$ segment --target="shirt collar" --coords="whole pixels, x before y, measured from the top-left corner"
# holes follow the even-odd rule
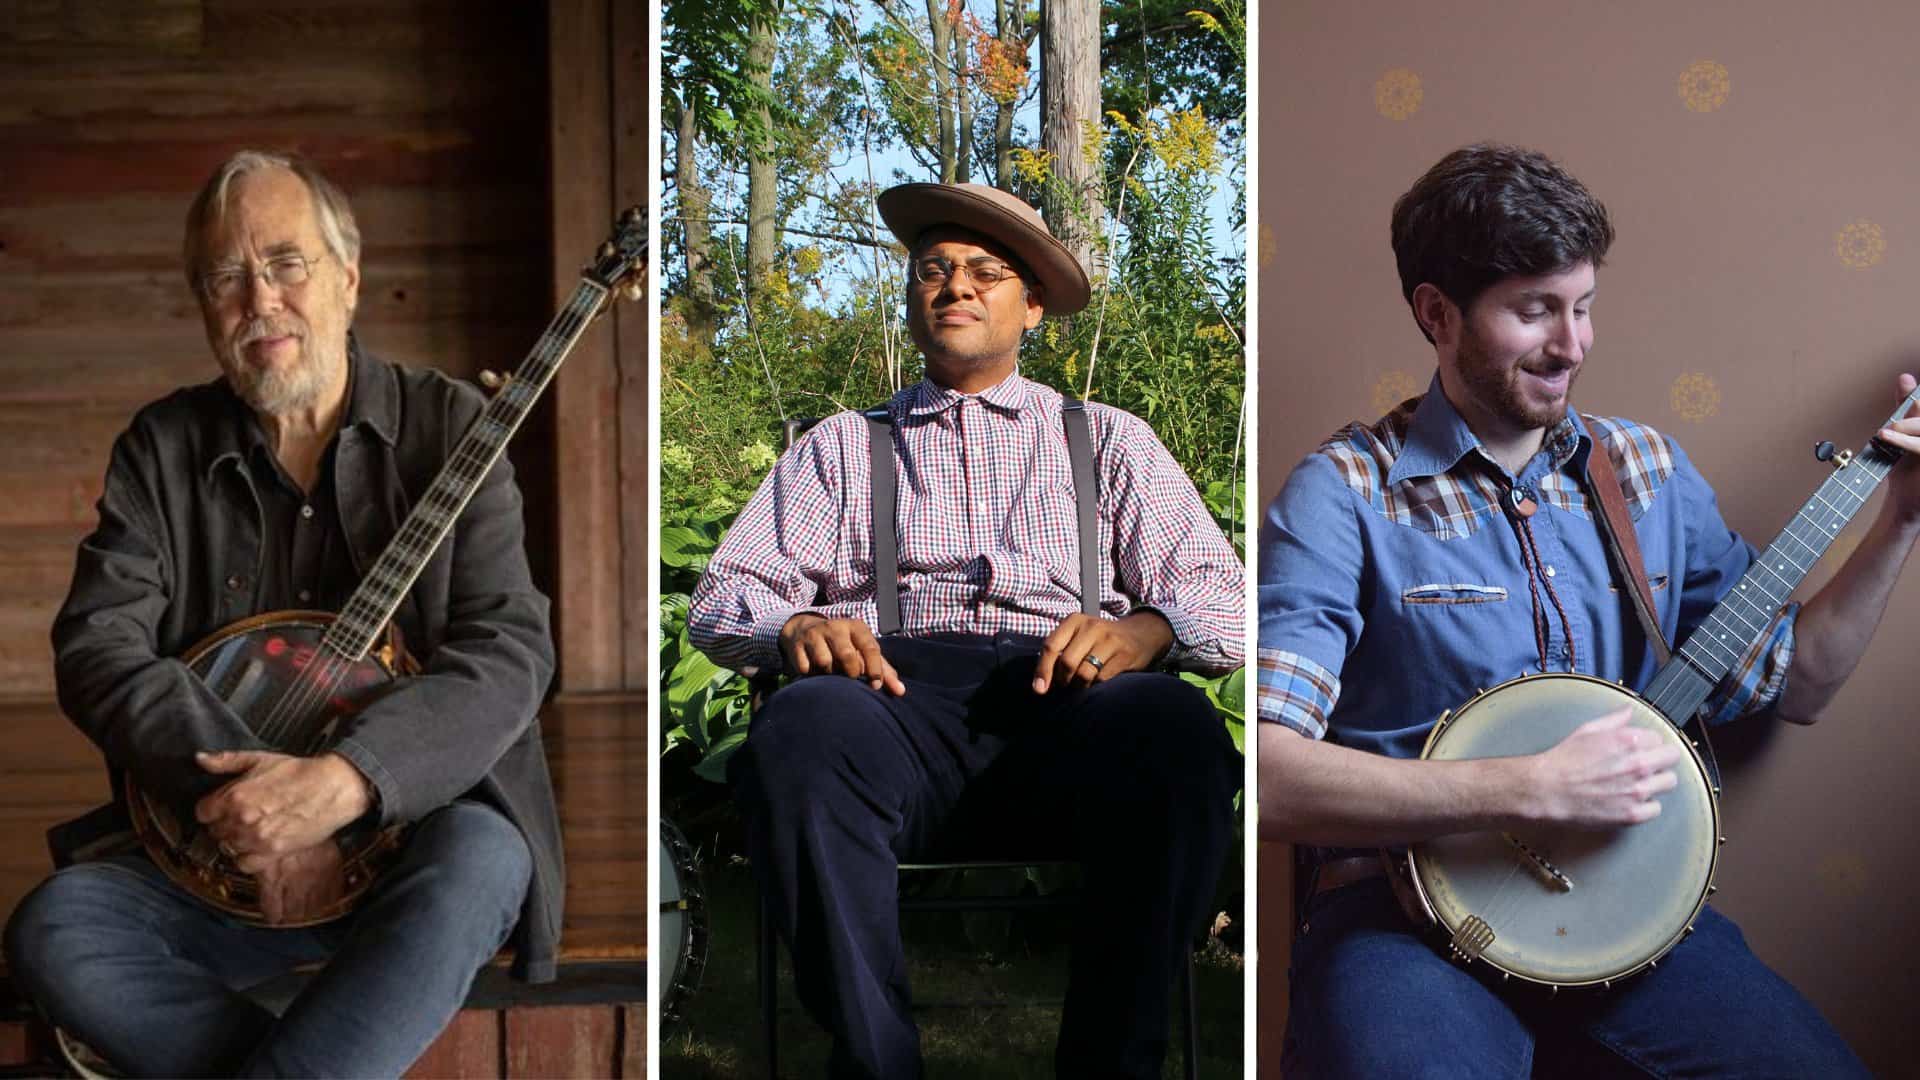
[[[399,409],[398,374],[394,369],[362,351],[355,336],[349,331],[348,340],[350,373],[349,400],[340,428],[363,425],[391,446],[397,442]]]
[[[1387,482],[1394,485],[1409,479],[1442,475],[1455,467],[1469,452],[1477,452],[1490,462],[1476,437],[1442,390],[1437,371],[1409,423],[1405,444],[1388,473]],[[1572,409],[1544,436],[1540,452],[1548,457],[1550,469],[1557,470],[1571,463],[1583,468],[1592,437],[1577,413]]]
[[[965,394],[925,379],[912,388],[907,399],[905,416],[918,416],[936,414],[958,405],[963,400],[971,398],[992,406],[1004,412],[1016,414],[1029,403],[1033,384],[1020,375],[1017,369],[1000,382],[976,394]]]

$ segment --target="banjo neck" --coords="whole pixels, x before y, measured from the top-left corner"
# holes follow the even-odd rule
[[[1768,546],[1758,554],[1746,573],[1711,611],[1648,684],[1642,696],[1677,726],[1684,726],[1719,683],[1773,622],[1774,616],[1903,456],[1903,452],[1874,438],[1856,452],[1832,453],[1831,444],[1822,444],[1817,452],[1835,468]],[[1891,414],[1888,425],[1904,416],[1920,399],[1919,387]]]
[[[606,302],[610,289],[584,279],[523,361],[464,434],[424,495],[415,503],[395,535],[340,612],[323,639],[322,646],[346,659],[358,660],[371,648],[407,593],[588,325]]]
[[[646,221],[638,208],[624,214],[614,237],[607,242],[521,364],[497,390],[457,444],[425,494],[415,502],[397,532],[325,633],[320,646],[342,659],[358,661],[374,646],[405,596],[559,368],[595,317],[607,308],[615,291],[634,292],[647,249]]]

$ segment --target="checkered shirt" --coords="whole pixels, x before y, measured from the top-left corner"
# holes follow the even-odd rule
[[[924,380],[889,400],[898,479],[897,522],[902,633],[1013,633],[1045,635],[1081,607],[1075,494],[1058,392],[1015,374],[980,394],[965,395]],[[781,666],[778,631],[798,611],[876,623],[868,423],[859,412],[844,412],[823,420],[782,456],[724,538],[694,593],[689,623],[691,641],[719,664],[775,670]],[[1087,404],[1098,486],[1100,613],[1111,620],[1146,607],[1166,617],[1176,638],[1168,662],[1209,673],[1229,670],[1244,661],[1244,569],[1188,479],[1144,421],[1110,406]]]
[[[1663,632],[1672,643],[1682,641],[1751,564],[1753,549],[1724,526],[1708,485],[1678,448],[1653,429],[1626,420],[1570,414],[1547,433],[1537,456],[1513,477],[1487,456],[1436,383],[1425,396],[1408,401],[1371,426],[1353,424],[1336,433],[1296,468],[1264,518],[1261,534],[1257,716],[1301,733],[1396,756],[1415,757],[1434,719],[1480,689],[1541,668],[1527,568],[1499,501],[1508,483],[1531,489],[1540,506],[1530,525],[1567,622],[1548,611],[1548,670],[1577,670],[1642,688],[1659,667],[1615,578],[1582,478],[1587,454],[1601,448],[1614,462],[1644,556]],[[1714,723],[1764,709],[1779,697],[1793,652],[1796,605],[1788,604],[1741,658],[1704,708]]]

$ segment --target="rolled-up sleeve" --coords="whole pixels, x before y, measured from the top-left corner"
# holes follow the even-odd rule
[[[1264,516],[1260,532],[1258,570],[1259,601],[1257,719],[1281,725],[1309,738],[1322,738],[1340,693],[1340,673],[1364,626],[1358,606],[1364,553],[1352,495],[1331,462],[1316,453],[1294,470]]]

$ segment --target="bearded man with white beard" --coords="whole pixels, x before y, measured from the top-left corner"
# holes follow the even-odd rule
[[[187,213],[184,262],[222,378],[173,393],[141,410],[112,449],[95,531],[82,542],[70,594],[52,629],[60,706],[103,751],[116,801],[49,834],[57,871],[17,908],[5,934],[9,967],[37,1008],[125,1072],[158,1075],[400,1075],[455,1015],[480,967],[511,941],[518,977],[538,982],[553,978],[564,881],[557,815],[535,714],[554,670],[547,601],[529,580],[519,496],[504,458],[491,469],[393,616],[421,668],[348,717],[326,751],[300,757],[271,747],[177,658],[218,629],[263,611],[340,611],[485,405],[478,392],[434,372],[382,363],[361,350],[350,331],[360,280],[358,229],[345,196],[305,161],[245,150],[220,165]],[[260,926],[220,912],[173,883],[133,838],[125,797],[127,781],[198,825],[259,888]],[[344,890],[341,837],[406,825],[397,858],[345,917],[329,918]],[[279,1017],[241,992],[302,965],[325,965]]]

